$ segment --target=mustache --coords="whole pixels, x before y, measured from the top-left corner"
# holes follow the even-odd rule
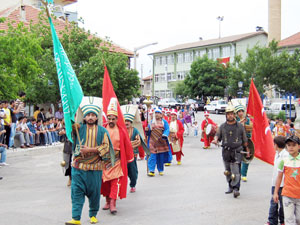
[[[109,125],[116,125],[112,122],[109,122]]]

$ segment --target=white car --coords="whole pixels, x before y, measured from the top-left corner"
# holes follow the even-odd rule
[[[181,104],[177,102],[174,98],[163,98],[165,99],[161,99],[158,103],[159,108],[160,107],[169,108],[176,108],[176,106],[180,106]]]
[[[282,102],[274,102],[276,103],[272,103],[270,107],[266,109],[267,114],[272,114],[276,116],[281,112],[285,112],[286,118],[289,118],[290,116],[290,104],[288,103],[286,104]],[[295,121],[297,117],[296,108],[295,104],[291,104],[291,119],[293,123]]]
[[[205,111],[214,112],[217,114],[222,113],[224,113],[227,106],[227,104],[225,100],[216,100],[218,101],[213,101],[208,104],[204,106],[204,109]]]

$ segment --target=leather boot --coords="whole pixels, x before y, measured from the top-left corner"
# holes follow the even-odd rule
[[[116,199],[111,199],[110,204],[110,211],[114,216],[117,212],[116,205]]]
[[[233,192],[233,188],[229,187],[228,189],[229,190],[224,193],[226,194],[231,194]]]
[[[101,209],[106,210],[110,209],[110,202],[111,200],[107,195],[106,199],[106,203],[104,207]]]

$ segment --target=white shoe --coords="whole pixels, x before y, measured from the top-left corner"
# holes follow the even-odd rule
[[[8,164],[4,162],[5,163],[0,163],[0,166],[9,166],[9,164]]]

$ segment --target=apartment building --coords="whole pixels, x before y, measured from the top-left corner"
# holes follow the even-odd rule
[[[257,45],[262,46],[266,46],[268,42],[268,36],[266,32],[262,31],[249,33],[236,35],[216,39],[206,40],[202,40],[195,42],[177,45],[164,49],[158,51],[150,54],[153,55],[153,61],[154,67],[153,76],[154,86],[153,84],[152,94],[160,98],[167,98],[174,97],[174,89],[177,82],[184,80],[184,79],[190,71],[191,65],[198,57],[202,57],[206,54],[211,59],[215,60],[225,58],[229,58],[231,63],[236,55],[241,55],[242,59],[247,58],[247,50]]]

